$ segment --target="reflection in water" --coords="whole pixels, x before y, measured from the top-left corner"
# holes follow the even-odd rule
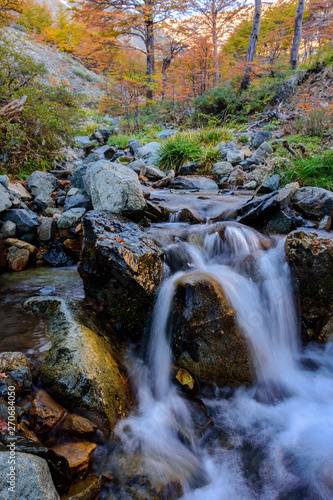
[[[50,346],[47,333],[45,320],[25,311],[22,307],[24,300],[39,293],[43,287],[53,287],[57,296],[79,300],[84,297],[83,285],[76,267],[54,268],[41,267],[32,268],[16,273],[7,273],[0,275],[0,352],[9,351],[19,351],[29,355],[47,350]]]

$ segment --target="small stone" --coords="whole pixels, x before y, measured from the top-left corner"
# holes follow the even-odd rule
[[[241,152],[243,152],[245,158],[247,158],[247,159],[252,157],[252,153],[250,149],[246,146],[244,146],[241,150]]]
[[[20,249],[16,247],[13,246],[9,248],[8,253],[8,266],[10,270],[15,271],[22,271],[26,266],[29,260],[30,254],[29,250],[24,249]]]
[[[13,194],[16,197],[23,201],[28,201],[32,200],[32,196],[26,188],[18,181],[10,181],[8,187],[9,192]]]
[[[97,445],[93,443],[86,441],[81,442],[61,443],[56,445],[51,448],[54,452],[60,455],[65,457],[67,459],[73,475],[84,472],[88,469],[91,453],[96,449]]]
[[[36,197],[42,194],[45,195],[49,195],[59,187],[59,181],[56,177],[49,173],[40,171],[34,171],[31,175],[27,180],[28,185],[29,189],[35,197]]]
[[[230,150],[228,151],[227,152],[227,162],[231,163],[233,165],[237,165],[242,161],[244,160],[244,154],[242,151],[238,151]]]
[[[86,211],[84,208],[73,208],[69,210],[64,212],[61,216],[58,221],[58,228],[65,228],[74,227],[79,221],[82,218]]]
[[[73,239],[66,239],[63,244],[67,248],[72,252],[75,254],[79,254],[81,250],[81,242]]]
[[[17,233],[19,237],[24,234],[34,230],[38,226],[38,222],[36,214],[26,209],[9,209],[3,216],[3,221],[11,221],[15,223],[17,228]]]
[[[9,208],[12,206],[12,202],[10,198],[10,194],[5,187],[1,184],[0,185],[0,213]]]
[[[260,147],[263,143],[271,140],[272,138],[272,132],[265,130],[260,130],[254,134],[252,138],[251,145],[252,148],[256,149]]]
[[[153,181],[157,181],[162,179],[165,177],[165,173],[156,167],[152,165],[148,166],[147,165],[145,175],[149,180]],[[141,172],[140,170],[140,175],[142,175]]]
[[[321,220],[318,226],[319,229],[322,229],[328,231],[331,229],[332,223],[332,217],[327,215],[326,215]]]
[[[90,476],[77,483],[73,483],[70,488],[68,494],[62,497],[62,500],[95,500],[98,496],[99,491],[101,490],[102,484],[102,478],[98,476]]]
[[[244,189],[251,190],[255,189],[257,184],[256,181],[250,181],[246,183],[243,186]]]
[[[81,190],[77,188],[73,187],[68,191],[67,196],[73,196],[77,194],[81,194]]]
[[[67,414],[62,421],[60,425],[61,430],[70,434],[74,436],[80,436],[78,437],[88,436],[95,433],[98,428],[96,424],[84,417],[72,414]]]
[[[53,208],[55,207],[50,207],[46,209],[44,213],[45,213],[45,216],[50,217],[54,217],[55,214],[59,215],[59,218],[64,211],[63,208],[59,207]]]
[[[79,193],[68,197],[65,200],[64,206],[64,210],[65,212],[73,208],[85,208],[83,209],[88,210],[92,209],[91,199],[87,196]]]
[[[11,221],[5,221],[1,227],[1,234],[4,239],[8,238],[15,237],[16,231],[16,224]]]
[[[44,434],[50,430],[62,419],[66,412],[66,410],[52,399],[50,395],[44,390],[39,390],[35,399],[33,400],[30,412],[30,418],[34,421],[35,429],[38,434]]]
[[[187,385],[192,391],[193,387],[194,389],[195,381],[191,374],[186,370],[182,368],[180,369],[179,369],[177,373],[176,378],[180,383],[181,385],[185,386]]]
[[[212,171],[212,175],[225,176],[229,176],[233,169],[234,168],[232,164],[226,161],[221,161],[223,162],[218,162],[214,164],[213,165]]]
[[[141,174],[139,175],[145,176],[146,172],[146,165],[143,160],[139,159],[140,160],[135,160],[135,161],[128,164],[128,167],[135,171],[138,175]]]

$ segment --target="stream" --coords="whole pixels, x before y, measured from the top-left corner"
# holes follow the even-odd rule
[[[135,386],[137,407],[128,418],[120,421],[115,430],[116,439],[99,447],[94,459],[94,472],[124,476],[113,493],[102,489],[100,499],[137,499],[230,500],[328,500],[333,498],[333,344],[309,344],[304,349],[300,338],[297,299],[294,295],[289,269],[284,257],[285,237],[268,238],[246,226],[231,221],[192,225],[174,222],[153,225],[147,232],[163,249],[165,254],[164,277],[155,304],[149,339],[149,349],[132,350],[128,356],[128,369]],[[198,434],[192,404],[172,381],[172,355],[168,327],[174,293],[181,278],[199,271],[219,283],[236,314],[237,323],[248,343],[256,374],[256,383],[250,387],[229,388],[223,387],[204,388],[200,396],[213,423]],[[43,267],[0,276],[0,349],[21,351],[31,357],[50,348],[45,321],[22,311],[21,304],[26,297],[50,292],[68,298],[82,299],[84,294],[81,280],[75,268],[50,269]],[[165,202],[175,213],[189,203],[202,218],[214,217],[224,210],[234,210],[246,200],[230,196],[230,203],[216,207],[212,201],[189,195],[185,198],[162,191]],[[166,484],[170,487],[157,497],[146,490],[145,477],[153,484]],[[128,475],[138,477],[136,497],[126,491]]]

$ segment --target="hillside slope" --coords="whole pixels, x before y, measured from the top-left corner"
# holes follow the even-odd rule
[[[104,80],[103,77],[87,69],[78,61],[68,54],[48,45],[41,44],[31,36],[12,27],[3,29],[13,42],[18,52],[27,54],[36,62],[44,64],[48,72],[42,80],[43,83],[54,85],[65,84],[74,95],[81,97],[83,101],[83,105],[90,107],[96,105],[102,98],[104,94],[102,89]]]

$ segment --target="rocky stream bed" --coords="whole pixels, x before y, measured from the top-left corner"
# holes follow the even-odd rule
[[[252,135],[252,148],[239,148],[236,143],[219,144],[225,160],[213,166],[211,177],[198,175],[195,165],[185,165],[177,177],[173,171],[164,173],[155,167],[159,143],[143,145],[131,140],[125,151],[107,147],[108,130],[99,130],[90,138],[79,138],[63,169],[52,173],[34,172],[25,182],[11,181],[5,176],[0,177],[0,314],[0,497],[6,499],[200,499],[330,499],[333,494],[333,391],[333,355],[330,340],[333,333],[333,240],[332,236],[333,192],[313,187],[300,188],[296,182],[281,188],[274,175],[263,181],[271,148],[263,134]],[[9,445],[15,441],[15,498],[8,490]],[[15,393],[15,434],[8,425],[12,387]],[[263,184],[258,194],[253,190]]]

